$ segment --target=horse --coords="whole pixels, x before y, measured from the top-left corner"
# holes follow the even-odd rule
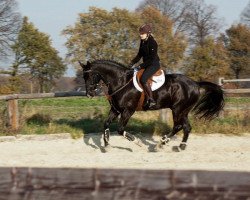
[[[169,142],[179,131],[183,130],[183,136],[182,141],[178,147],[178,151],[182,151],[186,149],[188,137],[191,131],[191,126],[188,119],[188,115],[190,111],[194,111],[194,114],[198,117],[206,120],[210,120],[218,116],[224,105],[224,93],[220,86],[211,82],[202,81],[198,82],[182,74],[165,74],[165,83],[160,88],[153,92],[153,96],[156,101],[156,106],[152,110],[157,110],[166,108],[170,108],[172,110],[173,118],[173,128],[169,134],[163,135],[159,143],[161,147]],[[132,80],[134,73],[133,69],[129,68],[122,64],[111,60],[95,60],[84,65],[81,61],[78,61],[83,71],[83,78],[85,81],[86,91],[87,97],[93,97],[97,95],[97,90],[102,88],[101,83],[105,85],[107,89],[107,94],[110,105],[110,109],[108,117],[104,124],[103,138],[104,142],[104,148],[109,146],[109,142],[110,132],[109,127],[112,121],[116,119],[120,114],[120,118],[118,124],[118,134],[124,137],[130,141],[135,141],[136,138],[131,134],[125,131],[125,128],[129,120],[136,110],[142,93],[135,88]],[[143,107],[143,111],[150,110],[146,107]]]

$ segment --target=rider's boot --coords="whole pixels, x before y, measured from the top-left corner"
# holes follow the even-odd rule
[[[152,109],[156,104],[155,99],[154,101],[153,96],[151,88],[149,84],[147,83],[142,85],[144,90],[147,97],[147,104],[149,109]]]

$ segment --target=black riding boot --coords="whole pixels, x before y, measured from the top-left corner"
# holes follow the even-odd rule
[[[145,93],[147,97],[147,102],[149,109],[153,108],[156,104],[155,99],[154,101],[152,91],[149,84],[147,83],[142,85]]]

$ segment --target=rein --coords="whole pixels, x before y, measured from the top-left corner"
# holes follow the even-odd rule
[[[112,95],[113,96],[117,93],[125,88],[133,79],[133,76],[127,83],[119,88],[111,94],[107,93],[109,92],[105,90],[104,91],[103,86],[107,86],[107,84],[103,83],[105,82],[101,83],[101,89],[103,89],[103,93],[104,92],[106,97],[107,97],[108,100],[111,100],[112,99]]]
[[[115,91],[111,94],[108,95],[110,98],[117,93],[126,87],[133,79],[133,76],[127,83]]]
[[[119,88],[111,94],[108,93],[108,91],[103,90],[105,94],[105,95],[109,101],[110,100],[111,100],[113,95],[114,95],[123,89],[133,80],[133,75],[132,78],[124,85]],[[109,83],[105,83],[104,80],[102,84],[101,83],[101,88],[102,90],[103,86],[107,86],[108,88]],[[103,80],[103,77],[100,75],[102,79]]]
[[[96,83],[92,83],[89,85],[93,86],[94,86],[94,85],[98,87],[99,85],[101,90],[102,89],[107,99],[110,103],[114,110],[118,113],[119,113],[121,112],[117,109],[116,108],[112,101],[112,96],[113,96],[122,90],[133,80],[133,75],[132,77],[127,83],[119,88],[111,94],[110,95],[108,91],[107,91],[109,87],[110,83],[109,82],[107,83],[104,82],[104,79],[100,73],[99,76],[101,76],[102,82],[101,84]],[[104,87],[104,86],[107,88],[106,90]],[[127,74],[129,73],[131,72],[127,72]]]
[[[115,91],[111,94],[109,94],[107,90],[103,89],[103,91],[112,108],[118,113],[120,113],[120,112],[116,107],[112,101],[112,96],[114,95],[126,87],[133,79],[133,76],[127,83]],[[102,86],[106,86],[108,89],[107,85],[103,82],[101,85],[101,89],[104,87]]]

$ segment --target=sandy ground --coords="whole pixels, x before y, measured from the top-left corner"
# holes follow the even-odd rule
[[[160,151],[155,152],[154,148],[160,138],[154,137],[138,136],[141,146],[135,144],[118,135],[111,135],[110,140],[111,148],[105,154],[101,146],[103,142],[100,134],[90,134],[81,139],[73,140],[68,137],[62,138],[52,137],[46,136],[30,138],[21,138],[10,141],[0,140],[0,167],[11,167],[15,166],[22,167],[55,167],[102,168],[135,168],[158,169],[190,169],[213,170],[240,171],[250,171],[250,135],[238,136],[226,136],[218,134],[210,135],[191,135],[189,139],[188,146],[186,150],[178,153],[171,150],[174,145],[179,145],[182,134],[173,140]]]

